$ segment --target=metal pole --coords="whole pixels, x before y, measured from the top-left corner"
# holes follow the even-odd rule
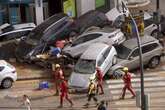
[[[146,107],[145,102],[144,89],[144,77],[143,73],[144,73],[143,67],[143,63],[142,54],[141,43],[139,34],[137,26],[135,21],[131,14],[130,13],[131,20],[132,20],[135,27],[136,33],[137,37],[136,35],[139,50],[139,55],[140,61],[139,65],[140,63],[140,67],[141,79],[141,110],[146,110],[145,107],[146,109],[145,105]]]

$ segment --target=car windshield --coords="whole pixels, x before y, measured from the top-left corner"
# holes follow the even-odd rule
[[[118,58],[125,59],[127,58],[131,51],[132,50],[128,48],[121,44],[121,45],[116,46],[116,50],[118,54]]]
[[[91,74],[95,72],[96,61],[94,60],[93,60],[79,59],[75,66],[74,71],[78,73],[85,74]]]

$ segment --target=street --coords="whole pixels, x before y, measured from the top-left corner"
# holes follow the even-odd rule
[[[38,80],[34,79],[35,80],[29,80],[17,81],[11,89],[1,90],[0,93],[1,94],[0,99],[0,110],[21,110],[25,109],[24,106],[20,106],[22,103],[21,99],[23,94],[27,94],[30,97],[32,105],[33,110],[59,110],[58,105],[59,107],[59,97],[57,96],[53,96],[54,92],[55,92],[53,88],[41,90],[38,90],[39,82],[49,80],[47,79],[42,79]],[[150,94],[151,101],[151,110],[163,110],[165,106],[164,104],[165,102],[165,92],[164,94],[165,88],[165,79],[164,70],[165,66],[164,63],[161,63],[160,66],[155,69],[145,69],[145,73],[144,77],[145,81],[145,93]],[[122,90],[123,84],[122,80],[110,80],[108,79],[104,81],[104,89],[105,93],[106,94],[97,96],[99,100],[99,101],[104,100],[108,101],[109,105],[108,106],[109,110],[118,110],[122,109],[126,110],[130,109],[132,110],[136,110],[141,109],[136,107],[136,99],[130,99],[131,96],[129,92],[126,93],[126,97],[125,100],[119,100],[120,95]],[[80,93],[71,93],[70,96],[74,103],[74,104],[73,108],[69,107],[69,103],[66,101],[63,108],[60,108],[60,110],[96,110],[96,108],[93,101],[92,103],[91,101],[91,108],[89,105],[89,108],[84,108],[84,103],[85,105],[87,101],[87,97],[86,94]],[[138,73],[135,75],[133,75],[132,83],[133,87],[136,91],[141,89],[140,88],[140,78],[138,74]],[[41,71],[38,67],[35,67],[31,69],[26,67],[25,72],[33,71],[33,74],[38,73],[44,71],[45,73],[45,69]],[[21,70],[17,71],[23,71],[21,66]],[[50,78],[49,81],[51,82]]]

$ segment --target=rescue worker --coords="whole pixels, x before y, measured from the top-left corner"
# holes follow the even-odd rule
[[[101,93],[99,93],[100,95],[103,94],[104,94],[103,87],[103,74],[100,69],[101,68],[96,67],[96,76],[97,86],[97,90],[96,92],[98,95],[99,89],[100,88],[101,89]]]
[[[140,34],[140,36],[144,36],[144,23],[143,19],[139,19],[138,25],[138,29]]]
[[[126,67],[124,67],[123,70],[125,74],[123,76],[124,86],[122,90],[122,97],[120,97],[120,99],[124,99],[126,90],[127,89],[131,92],[133,96],[131,97],[134,98],[135,98],[135,93],[132,88],[131,81],[131,75],[128,71],[128,68]]]
[[[96,97],[96,86],[94,82],[93,78],[90,78],[90,83],[88,87],[88,96],[87,94],[88,98],[87,102],[88,100],[88,102],[84,105],[88,107],[89,105],[90,100],[91,102],[91,99],[92,97],[95,102],[97,107],[98,103],[96,102],[98,101]]]
[[[62,70],[60,65],[59,64],[55,64],[55,66],[53,63],[52,68],[55,80],[55,87],[56,91],[55,95],[59,95],[59,85],[62,80],[63,78],[64,80],[64,75],[63,70]]]
[[[71,107],[73,106],[73,102],[71,100],[68,95],[68,87],[67,83],[65,79],[62,79],[62,82],[60,84],[60,93],[61,91],[60,98],[60,106],[58,107],[63,107],[63,104],[64,98],[70,103]]]

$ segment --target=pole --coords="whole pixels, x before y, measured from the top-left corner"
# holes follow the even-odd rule
[[[160,19],[160,16],[159,7],[160,9],[159,4],[159,0],[157,0],[156,5],[157,18],[157,21],[156,21],[158,33],[157,34],[157,38],[159,38],[159,32],[160,28],[159,27],[160,21],[159,17]]]
[[[141,78],[141,110],[146,110],[145,96],[144,93],[144,77],[143,72],[144,74],[143,66],[142,51],[141,47],[141,43],[139,33],[137,26],[137,25],[134,19],[129,11],[129,10],[123,1],[122,2],[122,7],[125,9],[129,12],[129,16],[130,16],[134,26],[135,26],[136,34],[137,42],[139,50],[139,55],[140,63],[139,61],[140,67],[140,71],[141,75],[140,80]]]
[[[136,33],[137,37],[136,35],[137,41],[137,42],[139,50],[139,54],[140,64],[139,62],[140,66],[140,68],[141,78],[140,76],[141,80],[141,110],[145,110],[146,106],[145,108],[145,102],[144,89],[144,77],[143,73],[144,73],[143,67],[143,63],[142,54],[141,43],[139,34],[137,26],[135,21],[131,14],[130,13],[131,20],[132,20],[135,27]]]

